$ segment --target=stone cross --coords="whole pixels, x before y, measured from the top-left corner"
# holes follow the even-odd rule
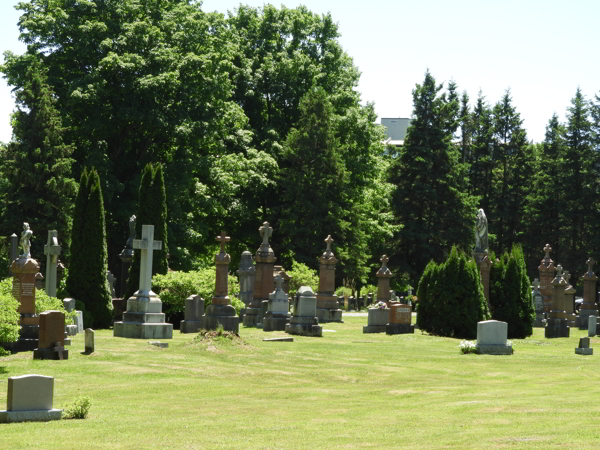
[[[560,264],[556,266],[556,277],[559,282],[562,277],[563,277],[562,270],[562,264],[561,266]]]
[[[57,270],[58,256],[61,252],[61,247],[58,243],[57,234],[57,230],[48,230],[48,241],[44,248],[44,253],[46,256],[46,266],[45,289],[47,295],[51,297],[56,297],[57,279]]]
[[[133,248],[141,250],[140,272],[139,289],[136,293],[136,297],[148,297],[155,295],[151,290],[153,254],[152,251],[162,249],[162,241],[154,241],[154,225],[142,225],[142,239],[137,239],[133,240]]]
[[[284,290],[283,285],[284,281],[283,277],[279,274],[275,277],[276,289],[276,291],[282,291]]]
[[[593,266],[594,266],[596,262],[591,256],[586,262],[586,263],[588,266],[588,274],[591,276],[593,273]]]
[[[220,253],[226,253],[225,248],[225,244],[229,242],[230,242],[231,238],[227,236],[225,231],[221,231],[221,235],[216,238],[217,241],[220,242]]]
[[[389,258],[384,254],[380,260],[382,263],[382,269],[387,269],[387,263],[389,262]]]
[[[565,270],[563,275],[562,276],[565,280],[568,283],[571,277],[571,275],[569,271],[567,270]]]
[[[109,286],[111,293],[111,295],[114,299],[116,295],[115,290],[115,281],[116,281],[115,277],[110,270],[108,271],[107,272],[107,280],[109,284]]]
[[[58,352],[59,358],[61,360],[65,359],[64,358],[63,351],[64,353],[65,348],[58,343],[57,343],[55,347],[52,349],[57,352]]]
[[[273,228],[269,226],[269,223],[265,221],[261,227],[259,229],[260,234],[263,239],[263,240],[262,244],[268,246],[269,244],[269,238],[272,236]]]
[[[325,241],[327,245],[326,254],[331,254],[332,252],[331,246],[334,241],[329,234],[328,236],[325,240]]]
[[[535,278],[532,285],[533,286],[534,294],[538,293],[539,291],[540,283],[538,278]]]
[[[545,244],[547,245],[542,249],[546,252],[544,259],[549,260],[550,258],[550,253],[552,250],[551,246],[549,244]]]

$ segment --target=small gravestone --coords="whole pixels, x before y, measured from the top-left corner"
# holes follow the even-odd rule
[[[414,333],[414,325],[411,324],[412,316],[412,310],[411,306],[404,304],[394,304],[390,303],[388,319],[388,323],[386,326],[386,334],[390,335],[401,334]]]
[[[539,292],[540,284],[539,279],[535,278],[532,286],[533,286],[532,296],[534,304],[536,317],[533,326],[536,327],[546,327],[546,319],[547,313],[545,313],[544,308],[545,307],[543,295]]]
[[[77,332],[81,334],[84,330],[83,316],[83,312],[79,310],[76,311],[75,320],[75,324],[77,327]]]
[[[481,354],[504,355],[512,354],[513,352],[512,345],[508,344],[507,339],[508,323],[494,320],[488,320],[486,321],[481,321],[477,323],[477,338],[476,353]]]
[[[588,337],[583,337],[585,338],[580,338],[579,343],[579,347],[574,349],[576,354],[585,355],[592,355],[593,353],[593,348],[590,348],[590,338]]]
[[[195,333],[204,327],[204,310],[205,300],[198,295],[192,295],[186,299],[185,304],[184,320],[180,321],[180,333]]]
[[[386,332],[386,326],[388,322],[389,314],[389,310],[385,302],[379,302],[376,306],[368,309],[368,325],[363,327],[363,333],[382,333]]]
[[[76,300],[72,298],[64,298],[63,301],[64,307],[67,312],[70,312],[75,311],[76,307]]]
[[[317,315],[317,299],[312,289],[307,286],[302,286],[297,292],[293,304],[293,315],[290,320],[285,326],[286,333],[296,335],[302,335],[320,337],[322,336],[322,327],[319,323]]]
[[[159,341],[148,341],[149,344],[155,346],[159,348],[168,348],[168,343],[164,343]]]
[[[86,329],[85,330],[85,353],[88,354],[93,353],[95,350],[95,333],[93,329],[89,328],[88,328]]]
[[[0,412],[0,423],[8,423],[34,421],[44,421],[57,420],[61,418],[61,410],[57,409],[53,409],[53,388],[54,378],[52,377],[31,374],[8,378],[7,410]]]
[[[48,359],[59,360],[68,359],[68,350],[64,350],[64,340],[65,318],[63,312],[52,310],[41,313],[39,318],[40,324],[38,348],[34,350],[33,359]]]
[[[263,319],[263,331],[285,331],[286,325],[289,321],[290,317],[289,312],[289,302],[288,297],[283,288],[284,279],[279,273],[275,279],[276,285],[276,290],[269,294],[269,298],[267,306],[267,311]]]
[[[588,337],[592,337],[596,336],[597,332],[597,316],[591,315],[592,316],[588,316]]]

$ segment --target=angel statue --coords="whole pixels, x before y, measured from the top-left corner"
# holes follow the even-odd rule
[[[486,216],[483,209],[480,208],[477,213],[476,219],[475,236],[476,245],[475,252],[478,253],[484,253],[488,248],[488,224]]]

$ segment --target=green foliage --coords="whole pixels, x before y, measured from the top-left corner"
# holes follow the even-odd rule
[[[184,312],[186,298],[192,295],[200,295],[205,301],[205,310],[210,304],[215,292],[216,275],[214,267],[195,271],[185,272],[171,271],[164,275],[158,274],[153,277],[152,284],[153,289],[161,299],[163,303],[163,312],[168,315]],[[236,277],[228,276],[228,282],[229,296],[233,303],[233,298],[239,296],[239,284]],[[236,309],[244,307],[240,300],[241,306],[239,304],[233,305]]]
[[[337,288],[335,292],[335,295],[346,297],[348,297],[352,296],[353,291],[352,290],[350,287],[347,287],[341,286]]]
[[[241,310],[246,308],[246,305],[240,299],[236,297],[230,296],[230,300],[231,304],[235,309],[236,313],[239,317]]]
[[[141,240],[143,225],[154,225],[154,240],[163,242],[161,250],[152,252],[153,263],[152,268],[152,274],[166,274],[168,270],[167,260],[168,250],[167,210],[166,195],[162,165],[158,164],[154,165],[149,163],[143,170],[140,184],[136,220],[136,237]],[[129,298],[139,289],[140,264],[141,250],[135,250],[133,260],[129,272],[127,289],[124,297]]]
[[[32,242],[31,254],[41,260],[48,230],[58,230],[59,239],[63,248],[63,255],[68,254],[73,203],[77,187],[75,180],[71,177],[72,155],[74,151],[74,145],[64,143],[64,137],[68,130],[63,125],[53,88],[48,84],[48,70],[43,66],[42,59],[27,53],[23,58],[28,64],[23,69],[22,84],[14,90],[17,108],[12,117],[13,139],[2,152],[1,174],[5,182],[0,185],[0,195],[2,199],[1,224],[4,235],[9,235],[22,228],[22,223],[27,221],[36,233]],[[6,66],[0,66],[0,71],[6,70]]]
[[[490,274],[490,303],[492,311],[492,319],[508,322],[508,338],[524,338],[530,336],[533,332],[533,325],[535,318],[535,310],[532,296],[530,290],[530,281],[527,274],[522,248],[514,244],[510,254],[505,252],[500,259],[496,260],[492,266]]]
[[[476,337],[477,327],[477,322],[489,319],[490,315],[484,293],[476,263],[464,254],[453,247],[447,260],[438,266],[433,260],[427,265],[418,285],[417,294],[419,301],[417,305],[417,323],[420,329],[436,335],[470,339]]]
[[[458,100],[452,95],[439,94],[444,85],[437,85],[433,76],[427,71],[422,85],[417,84],[413,92],[413,118],[407,132],[405,142],[398,156],[391,165],[389,181],[395,185],[392,203],[396,221],[404,227],[395,235],[394,252],[391,259],[401,272],[408,272],[414,282],[431,259],[438,259],[445,256],[454,244],[465,250],[471,247],[473,240],[472,230],[476,211],[476,198],[467,192],[467,166],[460,162],[460,154],[452,139],[457,127]]]
[[[97,329],[110,327],[112,317],[112,305],[110,292],[107,279],[107,265],[108,259],[107,252],[105,218],[100,178],[95,169],[88,171],[84,170],[80,183],[80,188],[76,201],[72,239],[73,256],[68,274],[66,285],[68,291],[74,298],[83,302],[87,313],[85,319],[87,325]]]
[[[20,315],[17,311],[19,306],[17,301],[12,295],[12,278],[8,278],[0,281],[0,342],[13,342],[17,341],[19,337],[20,321]]]
[[[367,284],[367,285],[362,286],[360,291],[362,295],[366,297],[369,294],[367,293],[372,293],[375,299],[377,292],[377,286],[371,284]]]
[[[59,299],[55,297],[50,297],[46,294],[44,290],[36,290],[36,315],[46,311],[53,310],[62,312],[65,316],[65,325],[74,324],[75,321],[76,311],[68,312],[65,310],[63,300]]]
[[[315,293],[318,291],[319,283],[319,277],[316,271],[305,264],[292,260],[292,269],[285,272],[292,277],[289,284],[289,295],[293,297],[301,286],[308,286],[312,288]]]
[[[91,399],[86,396],[79,397],[72,403],[62,407],[63,411],[61,417],[63,419],[83,419],[87,418],[89,411],[91,407]]]

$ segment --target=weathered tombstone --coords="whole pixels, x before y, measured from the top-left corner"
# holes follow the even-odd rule
[[[273,276],[274,282],[275,284],[275,279],[279,274],[283,279],[283,290],[287,295],[289,292],[289,284],[292,277],[286,273],[284,268],[281,266],[274,266],[273,272]]]
[[[546,314],[544,310],[544,299],[543,295],[539,291],[540,284],[539,280],[535,277],[533,284],[533,289],[532,296],[534,304],[535,311],[536,317],[533,326],[536,327],[546,327]]]
[[[553,288],[552,281],[554,278],[556,269],[553,261],[550,256],[552,249],[548,243],[543,249],[545,251],[545,255],[538,268],[540,277],[540,292],[544,298],[544,310],[547,314],[552,309]]]
[[[243,319],[244,326],[251,327],[255,327],[262,319],[261,310],[263,301],[268,301],[269,295],[274,289],[274,281],[273,277],[274,263],[276,259],[274,252],[269,243],[269,239],[272,235],[273,229],[268,222],[264,222],[262,226],[258,230],[263,240],[255,255],[256,267],[253,296],[250,305],[246,307]]]
[[[180,323],[180,333],[195,333],[204,327],[204,310],[205,300],[198,295],[192,295],[187,298],[185,302],[184,319]]]
[[[93,353],[95,350],[95,333],[93,329],[89,328],[88,328],[86,329],[85,330],[85,353],[88,354]]]
[[[284,278],[278,274],[275,280],[276,282],[276,290],[269,295],[268,308],[263,320],[263,331],[285,331],[286,325],[289,321],[290,317],[289,312],[289,302],[288,297],[283,288]]]
[[[20,333],[18,341],[9,345],[3,346],[13,351],[25,351],[35,349],[38,345],[39,323],[39,319],[36,314],[35,297],[35,276],[38,272],[40,267],[37,261],[31,258],[30,249],[30,240],[33,234],[27,223],[24,223],[20,242],[23,250],[22,254],[12,262],[11,268],[13,276],[12,291],[12,295],[19,301],[20,325]]]
[[[68,350],[64,349],[65,316],[61,311],[52,310],[41,313],[39,318],[40,326],[38,348],[33,351],[33,359],[46,359],[59,360],[68,359]]]
[[[588,316],[588,337],[592,337],[596,336],[597,332],[597,316],[591,315],[592,316]]]
[[[51,297],[56,297],[57,279],[57,271],[58,255],[60,255],[61,247],[58,243],[57,234],[59,233],[55,230],[48,230],[48,239],[47,243],[44,247],[44,253],[46,256],[46,266],[45,289],[47,295]]]
[[[579,329],[589,329],[588,324],[588,319],[591,315],[598,317],[599,313],[598,305],[596,302],[596,286],[598,278],[593,271],[594,264],[596,263],[592,257],[589,257],[586,263],[588,265],[588,269],[583,277],[584,285],[583,302],[579,311]]]
[[[386,334],[390,335],[401,334],[414,333],[414,325],[411,324],[412,316],[412,308],[408,305],[400,303],[401,304],[390,304],[389,309],[388,322],[386,326]]]
[[[513,353],[512,345],[507,344],[508,323],[494,320],[488,320],[486,321],[481,321],[477,323],[477,338],[476,353],[481,354],[504,355],[508,355]]]
[[[378,279],[377,302],[381,301],[388,302],[391,300],[390,295],[390,291],[389,287],[390,283],[390,279],[393,275],[389,268],[387,266],[389,259],[387,255],[383,255],[380,260],[383,264],[376,274]]]
[[[585,355],[593,355],[593,348],[590,347],[590,338],[588,337],[583,337],[585,338],[580,338],[579,343],[579,347],[574,349],[576,354]]]
[[[569,337],[570,333],[570,329],[567,317],[564,290],[567,285],[567,281],[563,278],[562,267],[560,264],[556,268],[556,276],[552,281],[553,290],[552,303],[552,308],[548,316],[545,331],[545,337],[548,338]]]
[[[129,220],[129,227],[130,235],[124,247],[119,256],[122,262],[121,273],[121,279],[117,295],[120,298],[125,294],[127,286],[129,271],[134,254],[133,242],[136,238],[136,233],[135,229],[136,221],[136,216],[132,215]]]
[[[172,335],[173,325],[165,322],[165,315],[162,311],[162,303],[160,299],[152,290],[152,251],[162,249],[162,241],[154,241],[154,225],[142,225],[142,240],[133,240],[133,248],[141,250],[139,290],[127,301],[127,310],[123,315],[123,320],[115,322],[113,334],[117,337],[144,339],[154,339],[158,338],[171,339]]]
[[[320,323],[335,322],[343,322],[342,317],[342,311],[339,306],[335,292],[335,273],[337,260],[333,252],[331,246],[334,241],[329,234],[325,240],[327,246],[325,251],[319,259],[320,264],[319,283],[319,289],[316,295],[317,301],[317,316]]]
[[[248,308],[252,301],[256,271],[253,263],[252,254],[248,251],[244,251],[241,256],[239,268],[237,272],[239,276],[240,292],[240,298]]]
[[[368,308],[368,325],[363,327],[363,333],[381,333],[386,332],[386,326],[389,321],[389,309],[385,302],[380,302],[376,307]]]
[[[75,323],[77,327],[77,332],[80,333],[84,332],[83,312],[79,310],[76,310]]]
[[[239,318],[236,314],[235,308],[231,304],[228,295],[228,266],[231,260],[230,255],[225,252],[225,244],[230,241],[230,237],[226,236],[225,231],[222,231],[220,236],[215,239],[220,243],[220,252],[215,255],[216,273],[215,296],[212,297],[211,304],[206,309],[206,313],[204,317],[205,322],[204,327],[208,330],[216,330],[220,324],[227,331],[238,333],[239,329]]]
[[[571,274],[565,270],[563,276],[563,277],[568,284],[564,287],[563,294],[565,298],[563,303],[565,310],[565,317],[568,321],[568,325],[572,328],[577,327],[577,317],[575,313],[575,307],[574,296],[576,291],[574,287],[570,285]]]
[[[115,286],[115,282],[116,280],[114,276],[110,270],[108,270],[107,273],[107,282],[108,282],[111,294],[111,298],[116,298]]]
[[[63,304],[66,311],[69,312],[75,311],[76,307],[76,300],[72,298],[66,298],[64,299],[63,300]]]
[[[293,314],[288,324],[285,325],[285,332],[294,335],[301,335],[318,337],[322,337],[323,327],[319,325],[319,321],[316,315],[317,305],[317,299],[312,289],[307,286],[302,286],[297,292],[294,299],[293,310]]]
[[[34,421],[42,421],[59,420],[61,417],[61,410],[57,409],[53,409],[53,396],[54,378],[40,375],[31,374],[8,378],[7,405],[7,410],[0,412],[0,423],[10,423]]]

